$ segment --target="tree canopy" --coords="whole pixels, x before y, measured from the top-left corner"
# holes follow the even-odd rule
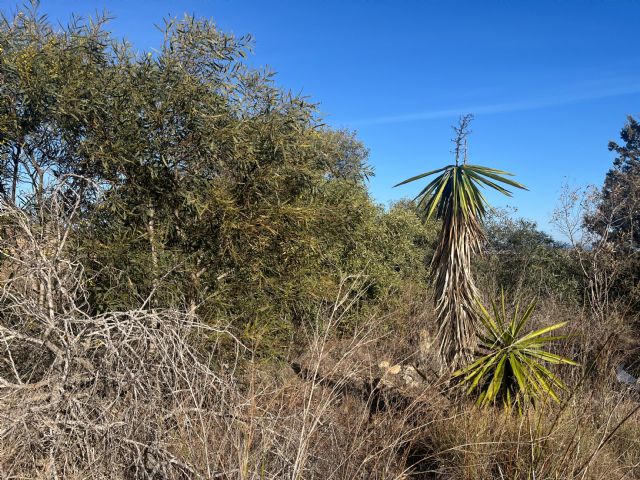
[[[63,180],[67,188],[82,195],[83,212],[75,247],[91,273],[95,311],[129,307],[149,301],[158,306],[177,305],[196,311],[213,321],[233,321],[251,338],[288,336],[289,326],[303,319],[325,301],[333,301],[341,272],[366,274],[373,298],[398,286],[401,281],[424,278],[423,260],[427,234],[412,209],[398,207],[388,212],[374,204],[366,191],[365,180],[373,173],[367,162],[368,151],[352,132],[332,129],[324,125],[313,102],[278,87],[272,72],[249,68],[244,60],[251,50],[251,36],[238,37],[219,31],[213,22],[189,17],[165,21],[163,42],[154,52],[140,52],[108,35],[106,17],[84,22],[78,18],[58,30],[34,9],[0,21],[0,194],[4,201],[27,209],[37,207],[53,183]]]

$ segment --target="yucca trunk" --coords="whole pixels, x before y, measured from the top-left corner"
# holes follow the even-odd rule
[[[447,208],[443,220],[442,232],[431,265],[435,277],[434,300],[438,325],[438,333],[439,353],[445,365],[455,369],[464,364],[471,359],[476,345],[476,330],[474,307],[478,294],[471,271],[471,262],[474,257],[481,253],[484,236],[480,222],[476,216],[465,216],[451,204]]]

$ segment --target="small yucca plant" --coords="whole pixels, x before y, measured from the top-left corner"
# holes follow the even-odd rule
[[[481,303],[477,302],[479,319],[485,330],[478,335],[482,356],[466,367],[453,373],[453,377],[462,377],[462,382],[468,386],[468,394],[479,390],[478,404],[483,406],[500,401],[510,407],[520,400],[535,402],[547,396],[558,402],[556,390],[566,388],[565,384],[542,363],[579,365],[574,361],[549,352],[543,349],[548,343],[565,338],[565,336],[548,336],[549,333],[564,326],[566,322],[556,324],[528,333],[522,332],[535,307],[535,302],[531,303],[521,315],[516,303],[513,316],[507,317],[503,292],[499,305],[492,301],[492,312],[488,311]]]

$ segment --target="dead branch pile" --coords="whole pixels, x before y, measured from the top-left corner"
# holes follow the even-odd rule
[[[184,456],[172,449],[169,439],[179,423],[197,422],[205,400],[215,394],[222,380],[189,343],[194,336],[226,334],[224,330],[203,325],[193,316],[170,310],[139,310],[92,315],[87,312],[82,265],[68,258],[71,219],[79,205],[60,201],[59,192],[53,192],[45,206],[34,212],[4,204],[0,208],[2,227],[2,286],[0,300],[0,477],[5,478],[168,478],[215,477],[216,472],[196,470]]]

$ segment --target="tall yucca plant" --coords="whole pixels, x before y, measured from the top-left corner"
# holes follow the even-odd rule
[[[461,118],[459,126],[455,127],[455,163],[444,167],[417,175],[395,185],[400,186],[433,175],[438,175],[426,185],[416,197],[418,207],[426,220],[435,217],[443,222],[438,244],[431,265],[435,278],[435,295],[434,299],[439,328],[438,335],[440,356],[450,367],[455,368],[471,359],[476,341],[476,327],[474,319],[475,300],[478,296],[471,270],[471,262],[474,255],[480,254],[485,237],[482,228],[482,220],[486,213],[488,204],[480,188],[489,187],[511,197],[511,192],[502,185],[525,189],[523,185],[505,177],[513,174],[483,166],[467,164],[466,138],[470,132],[468,128],[472,116],[468,115]],[[464,159],[460,165],[461,155]]]

